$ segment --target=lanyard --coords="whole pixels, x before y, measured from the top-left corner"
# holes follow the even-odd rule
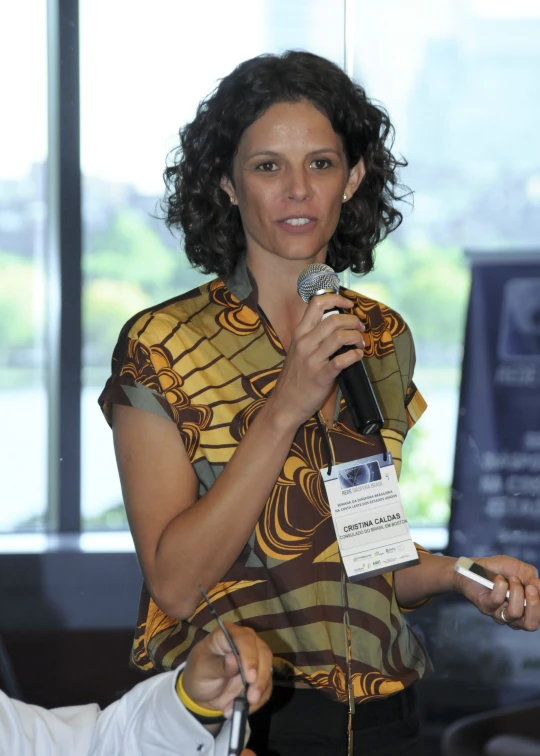
[[[346,669],[348,700],[347,748],[347,752],[348,756],[353,756],[353,738],[352,719],[355,712],[355,704],[352,680],[352,637],[348,607],[347,584],[345,569],[342,564],[341,589],[343,612],[343,622],[347,663]],[[319,410],[315,416],[323,441],[325,449],[327,462],[328,474],[332,472],[332,466],[335,465],[335,454],[330,436],[326,424]]]
[[[354,749],[353,736],[352,719],[355,712],[355,703],[352,679],[352,637],[348,607],[347,584],[345,569],[343,566],[342,571],[341,587],[342,589],[342,601],[344,612],[343,618],[345,637],[345,641],[347,656],[347,680],[348,702],[347,748],[347,752],[348,756],[353,756],[353,747]]]
[[[328,474],[330,474],[335,463],[335,455],[331,439],[325,422],[320,410],[315,413],[315,418],[321,434],[326,453],[327,467]]]

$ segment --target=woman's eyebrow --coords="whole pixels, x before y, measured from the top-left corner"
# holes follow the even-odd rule
[[[332,153],[340,157],[342,153],[334,148],[329,147],[327,148],[322,148],[315,150],[312,151],[308,154],[316,155],[314,154],[327,153]]]
[[[276,157],[280,155],[280,153],[275,151],[269,150],[264,150],[262,151],[254,152],[247,155],[245,159],[250,159],[256,157],[261,157],[263,156],[268,157],[268,156],[272,157]]]
[[[247,155],[246,158],[247,160],[257,157],[279,157],[282,153],[276,151],[270,150],[261,150],[263,151],[254,152]],[[320,148],[306,152],[311,155],[332,153],[340,157],[341,152],[332,147],[327,147],[323,148]]]

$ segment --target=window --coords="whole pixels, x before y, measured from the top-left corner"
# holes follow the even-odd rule
[[[540,99],[540,8],[533,2],[504,3],[491,0],[433,3],[422,0],[378,2],[374,0],[353,0],[349,7],[352,73],[373,96],[384,103],[396,128],[396,148],[410,163],[402,172],[402,181],[414,190],[414,210],[404,208],[404,224],[377,250],[376,269],[365,281],[356,279],[355,288],[384,302],[402,314],[411,326],[417,349],[416,383],[428,401],[428,411],[411,433],[404,450],[402,487],[407,515],[414,524],[445,524],[449,515],[463,336],[469,281],[465,249],[507,248],[536,245],[540,234],[540,145],[534,133]]]
[[[33,531],[44,528],[47,502],[47,415],[45,339],[46,255],[45,235],[46,213],[45,164],[47,153],[46,0],[30,0],[23,4],[12,3],[0,5],[0,69],[11,73],[0,78],[0,97],[3,113],[0,147],[0,339],[0,458],[1,480],[0,532]]]
[[[49,275],[45,230],[50,199],[45,188],[47,149],[46,0],[30,0],[1,6],[0,12],[0,62],[10,73],[0,84],[3,109],[15,117],[4,119],[0,155],[0,458],[3,462],[0,532],[52,529],[74,532],[96,530],[126,528],[110,432],[95,402],[109,371],[110,357],[121,325],[138,310],[197,285],[201,275],[185,266],[179,242],[169,235],[158,215],[165,155],[176,143],[177,129],[192,116],[198,100],[240,61],[261,52],[305,48],[337,61],[387,107],[397,130],[396,149],[410,161],[401,178],[414,190],[414,212],[406,208],[404,225],[377,250],[377,270],[365,280],[352,279],[349,284],[399,310],[411,325],[418,349],[416,381],[430,408],[406,444],[403,487],[407,510],[413,523],[445,523],[449,505],[463,325],[469,274],[463,252],[470,247],[531,246],[540,236],[540,147],[534,130],[540,91],[540,11],[535,2],[482,0],[409,1],[345,0],[337,5],[326,0],[237,0],[233,6],[214,0],[192,4],[166,0],[150,5],[143,0],[49,0],[72,30],[51,38],[49,55],[58,53],[65,33],[80,39],[80,76],[53,92],[66,106],[64,120],[78,146],[77,112],[66,107],[80,91],[81,122],[83,253],[64,246],[62,259],[72,267],[62,280],[63,316],[78,331],[78,296],[70,296],[70,286],[83,275],[82,331],[82,381],[80,397],[77,362],[62,361],[60,379],[73,378],[69,406],[50,399],[55,388],[52,358],[46,348],[50,307],[58,281]],[[48,427],[72,427],[77,441],[79,403],[81,412],[81,486],[76,466],[56,458]],[[63,498],[61,527],[51,475],[73,484]],[[76,441],[70,453],[80,460]]]

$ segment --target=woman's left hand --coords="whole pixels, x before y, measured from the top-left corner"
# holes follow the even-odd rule
[[[483,613],[489,615],[499,624],[508,624],[511,628],[536,631],[540,625],[540,581],[536,567],[509,556],[500,555],[491,557],[473,558],[476,562],[495,575],[493,591],[462,575],[455,573],[458,590],[473,603]],[[505,597],[508,590],[510,593],[509,598]]]

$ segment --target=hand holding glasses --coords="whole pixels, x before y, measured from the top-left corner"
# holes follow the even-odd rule
[[[198,587],[209,608],[212,615],[216,620],[226,639],[236,660],[240,677],[243,685],[244,691],[243,695],[238,696],[234,699],[231,720],[231,726],[228,752],[229,756],[239,756],[244,746],[247,718],[249,706],[247,699],[248,684],[238,650],[229,632],[213,606],[208,596],[202,586]]]

